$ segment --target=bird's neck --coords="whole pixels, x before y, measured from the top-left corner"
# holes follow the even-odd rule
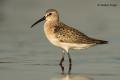
[[[55,26],[59,24],[59,21],[57,20],[48,20],[50,21],[46,21],[44,25],[45,26]]]

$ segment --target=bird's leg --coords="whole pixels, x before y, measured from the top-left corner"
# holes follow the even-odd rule
[[[64,67],[61,63],[60,67],[62,71],[62,74],[64,74]]]
[[[72,65],[73,64],[69,64],[69,68],[68,73],[69,75],[71,73]]]
[[[65,51],[63,49],[62,56],[62,57],[60,61],[59,65],[63,65],[62,64],[64,60]]]
[[[64,57],[62,57],[60,61],[59,65],[62,65],[63,61],[64,61]]]
[[[68,51],[68,53],[69,63],[70,64],[72,65],[72,60],[70,55]]]
[[[70,74],[72,67],[72,60],[70,54],[68,52],[69,64],[69,68],[68,73]]]
[[[59,64],[61,68],[62,72],[63,74],[64,72],[64,66],[62,64],[64,60],[64,58],[65,52],[63,50],[62,57]]]

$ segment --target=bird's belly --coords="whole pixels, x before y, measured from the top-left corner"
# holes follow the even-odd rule
[[[49,37],[48,40],[54,45],[58,47],[62,48],[67,51],[70,49],[83,49],[88,48],[96,44],[84,44],[70,43],[66,43],[58,41],[56,38]]]
[[[48,40],[54,45],[59,47],[59,45],[60,45],[58,40],[53,36],[49,37],[51,36],[47,36]]]
[[[45,30],[45,34],[48,40],[54,45],[59,47],[59,43],[57,38],[56,38],[54,33],[50,32]]]
[[[72,49],[81,49],[90,48],[88,47],[95,45],[93,44],[83,44],[71,43],[60,43],[60,44],[63,48]]]

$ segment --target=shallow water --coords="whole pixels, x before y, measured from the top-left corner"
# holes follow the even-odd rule
[[[69,4],[65,3],[69,0],[64,1],[64,0],[57,1],[53,0],[52,1],[42,0],[36,0],[32,1],[28,0],[1,0],[0,10],[0,80],[120,80],[120,53],[119,55],[120,49],[119,51],[120,45],[119,43],[120,39],[119,35],[120,33],[120,26],[119,28],[120,22],[120,6],[113,7],[111,6],[97,6],[98,2],[100,5],[100,3],[109,2],[108,0],[103,0],[101,1],[97,0],[93,0],[91,3],[89,0],[79,1],[69,1]],[[78,51],[80,50],[76,51],[71,50],[70,53],[73,60],[72,68],[71,70],[71,74],[68,74],[69,67],[67,57],[66,55],[65,60],[63,66],[65,70],[63,74],[61,68],[58,64],[61,57],[61,50],[51,45],[48,41],[44,36],[43,27],[43,22],[38,25],[36,25],[32,30],[30,27],[34,22],[43,16],[44,11],[49,8],[54,8],[58,10],[59,10],[60,14],[61,20],[67,24],[73,26],[78,29],[92,37],[94,37],[100,39],[108,40],[109,44],[105,45],[97,46],[84,50]],[[117,0],[111,1],[116,4],[119,5],[119,0]]]

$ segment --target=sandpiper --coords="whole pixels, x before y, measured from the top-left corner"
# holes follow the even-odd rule
[[[76,29],[65,24],[59,20],[59,14],[57,10],[53,9],[48,9],[45,13],[44,17],[35,22],[31,27],[31,28],[37,24],[38,23],[45,20],[44,27],[44,31],[46,36],[51,43],[56,46],[63,49],[63,52],[62,57],[59,64],[62,65],[62,64],[64,60],[64,54],[66,53],[68,54],[69,62],[70,66],[72,64],[72,60],[69,53],[69,49],[83,49],[88,48],[94,46],[98,44],[107,44],[108,42],[109,41],[100,40],[89,37],[83,33]]]

